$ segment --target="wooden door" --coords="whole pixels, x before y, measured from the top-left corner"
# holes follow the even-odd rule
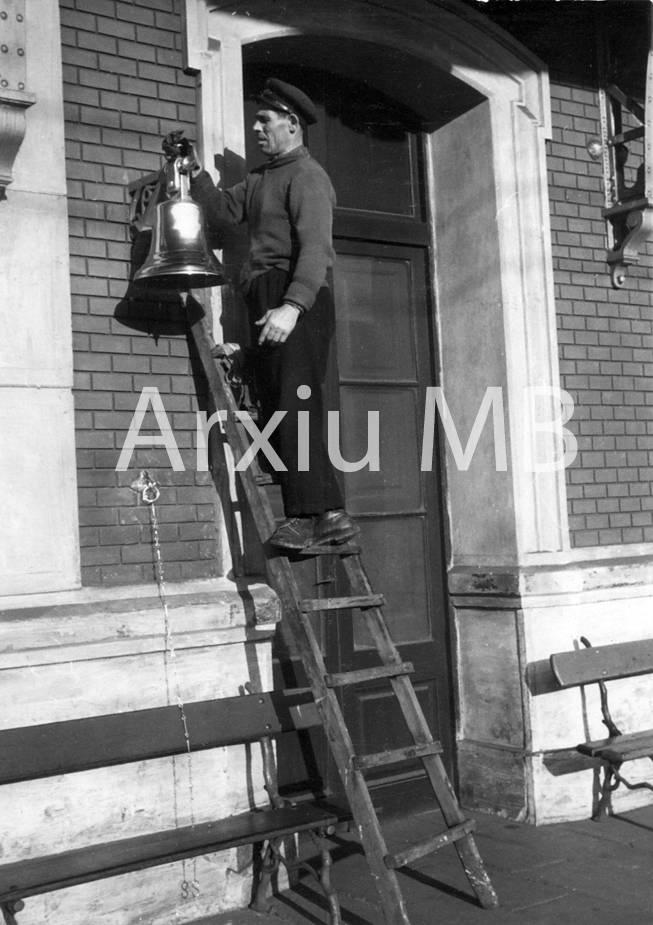
[[[268,63],[263,71],[252,65],[245,73],[249,92],[262,84],[263,75],[273,73],[305,89],[317,105],[321,121],[309,130],[309,150],[329,173],[339,202],[334,216],[334,242],[337,258],[331,279],[338,320],[337,350],[340,378],[340,442],[343,459],[352,463],[366,454],[368,411],[379,412],[380,469],[344,472],[347,509],[361,524],[364,562],[376,591],[387,597],[386,618],[403,658],[415,664],[414,682],[434,735],[443,741],[451,770],[453,743],[452,693],[443,569],[441,503],[438,471],[422,472],[420,468],[426,387],[434,384],[433,302],[429,282],[430,253],[422,158],[422,138],[414,118],[371,88],[305,68],[272,68]],[[388,683],[373,683],[345,689],[342,696],[346,718],[357,749],[363,754],[406,745],[410,740]],[[354,670],[378,663],[360,615],[325,615],[318,626],[330,671]],[[378,804],[388,806],[422,796],[426,792],[420,762],[371,774]],[[300,565],[300,579],[306,596],[345,594],[346,586],[336,559]],[[281,640],[278,674],[280,684],[301,676],[289,642]],[[338,790],[338,782],[322,753],[317,756],[329,789]],[[257,104],[246,103],[247,129],[251,126]],[[253,144],[247,166],[261,162]]]

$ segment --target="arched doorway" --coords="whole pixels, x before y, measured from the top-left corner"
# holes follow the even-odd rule
[[[452,618],[451,658],[460,787],[469,800],[521,809],[529,802],[533,739],[530,696],[524,685],[524,655],[531,637],[520,612],[530,587],[525,569],[564,554],[568,540],[564,471],[550,467],[534,472],[529,466],[537,435],[523,429],[529,388],[559,385],[544,145],[549,123],[547,75],[542,65],[519,44],[457,0],[335,0],[306,4],[305,0],[250,0],[245,13],[238,0],[186,0],[187,64],[201,74],[200,146],[227,186],[240,180],[244,171],[246,124],[243,111],[243,61],[254,63],[260,51],[282,39],[293,52],[284,64],[305,65],[354,81],[358,79],[420,117],[424,144],[423,199],[432,248],[414,244],[431,258],[427,273],[437,336],[432,340],[435,380],[443,387],[452,417],[464,447],[488,387],[503,395],[507,469],[497,468],[492,426],[485,426],[469,468],[460,470],[448,444],[443,447],[443,497],[447,582]],[[214,319],[229,316],[229,292],[214,294]],[[372,261],[380,257],[351,249],[341,257]],[[375,225],[380,236],[387,218],[378,215]],[[549,421],[559,415],[552,397]],[[294,55],[308,48],[310,61]],[[346,219],[355,227],[356,209]],[[344,235],[351,246],[359,239]],[[377,248],[389,244],[376,238]]]
[[[247,170],[257,166],[262,159],[251,130],[258,105],[251,98],[273,74],[304,88],[316,105],[321,118],[309,131],[309,150],[331,176],[338,202],[334,216],[334,245],[337,255],[331,282],[338,316],[337,354],[340,377],[341,443],[345,460],[360,460],[367,450],[368,412],[378,412],[380,435],[380,469],[344,472],[346,507],[361,522],[363,557],[375,590],[385,595],[389,628],[405,660],[414,664],[413,682],[434,735],[444,743],[446,759],[453,773],[454,723],[448,612],[444,572],[442,503],[439,465],[423,473],[420,468],[422,426],[427,388],[436,384],[436,341],[432,268],[434,264],[426,196],[424,116],[401,101],[402,88],[387,81],[391,95],[376,88],[369,74],[378,72],[384,60],[377,49],[367,43],[283,38],[249,45],[243,53]],[[344,713],[358,754],[399,748],[412,742],[387,681],[346,687],[342,693]],[[320,630],[328,668],[335,673],[376,665],[378,658],[359,615],[323,615]],[[380,806],[420,796],[424,774],[420,761],[370,774]],[[335,559],[310,565],[301,572],[306,596],[347,593]],[[430,108],[431,125],[441,109],[460,111],[482,101],[480,95],[466,89],[462,94]],[[277,646],[277,684],[288,684],[289,666],[282,664],[293,644]],[[326,760],[322,770],[328,790],[337,789],[339,781]],[[291,675],[302,677],[297,665]],[[287,776],[299,776],[293,766]]]

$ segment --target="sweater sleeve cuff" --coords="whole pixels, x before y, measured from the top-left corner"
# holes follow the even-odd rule
[[[297,280],[292,280],[284,297],[284,301],[295,304],[307,312],[312,306],[316,297],[316,291],[312,288]]]
[[[206,170],[203,167],[198,174],[190,175],[190,186],[206,186],[213,187],[214,185],[212,179]]]

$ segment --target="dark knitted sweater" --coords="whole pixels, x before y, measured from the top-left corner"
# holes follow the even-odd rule
[[[224,191],[217,189],[208,173],[204,170],[191,182],[191,196],[203,206],[210,229],[219,232],[221,225],[247,222],[250,246],[249,255],[249,278],[255,277],[274,267],[288,271],[292,277],[284,298],[306,310],[310,309],[321,286],[325,284],[327,269],[333,264],[332,221],[335,194],[326,172],[309,154],[306,148],[300,147],[253,170],[242,183]]]

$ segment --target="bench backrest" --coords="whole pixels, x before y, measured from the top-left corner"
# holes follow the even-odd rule
[[[551,655],[550,660],[551,667],[560,687],[565,688],[591,683],[641,675],[653,672],[653,639],[584,648]]]
[[[256,741],[262,738],[319,726],[321,722],[312,694],[308,688],[249,694],[244,696],[183,704],[189,741],[187,743],[180,707],[175,705],[0,731],[0,783],[40,778],[183,753]]]

